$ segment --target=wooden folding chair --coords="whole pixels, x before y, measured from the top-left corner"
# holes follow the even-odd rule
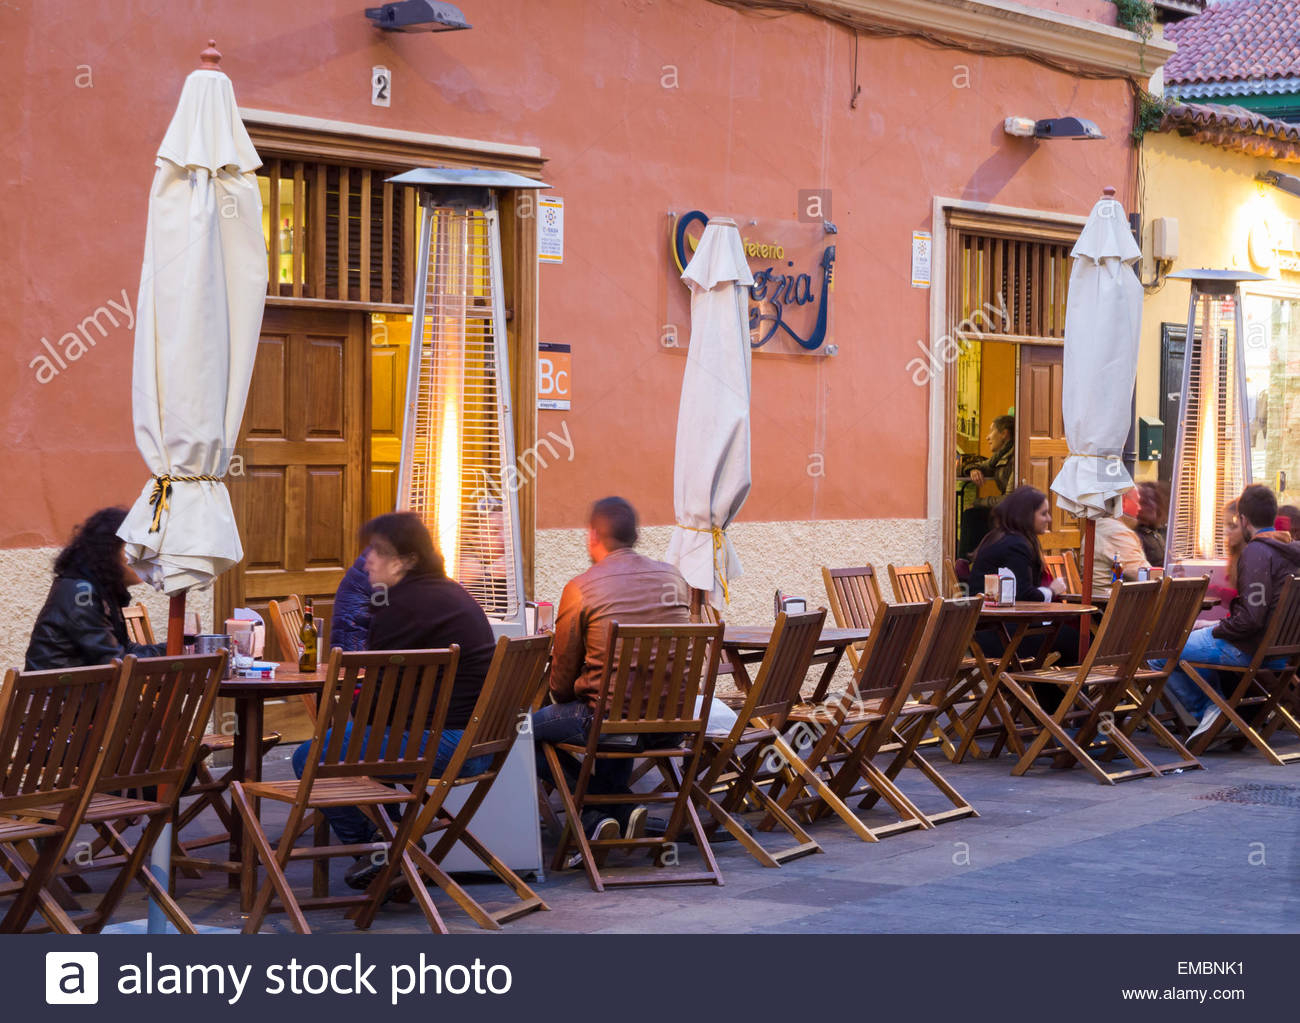
[[[1067,562],[1064,552],[1057,552],[1053,553],[1044,553],[1043,558],[1043,569],[1054,578],[1061,578],[1069,587]],[[1068,590],[1067,592],[1078,593],[1078,590]]]
[[[256,934],[271,907],[274,893],[295,932],[310,933],[303,910],[352,906],[367,906],[371,911],[355,918],[356,927],[367,927],[400,868],[433,930],[446,932],[425,891],[409,848],[445,723],[459,658],[459,647],[453,644],[449,649],[331,653],[310,752],[301,779],[231,784],[231,795],[266,875],[243,931]],[[383,853],[383,866],[366,892],[355,896],[296,898],[284,872],[291,860],[327,860],[332,857],[374,855]],[[317,845],[294,849],[309,813],[327,807],[357,807],[367,812],[383,840],[361,844]],[[278,846],[272,849],[253,801],[262,797],[290,805]],[[406,805],[395,834],[387,827],[381,806]],[[421,754],[419,738],[426,731],[430,736]],[[384,782],[400,782],[404,790]]]
[[[107,924],[131,880],[142,886],[180,933],[197,934],[194,925],[144,862],[167,822],[173,818],[183,784],[191,770],[225,670],[225,651],[216,654],[144,658],[129,655],[123,662],[118,699],[123,706],[105,742],[103,762],[83,818],[116,856],[81,864],[76,858],[60,867],[60,875],[116,868],[116,876],[96,907],[85,919],[76,921],[83,931],[98,931]],[[143,830],[133,847],[123,838],[120,821],[143,817]]]
[[[1279,752],[1268,742],[1279,728],[1285,728],[1300,738],[1300,725],[1295,714],[1295,691],[1300,661],[1300,576],[1291,576],[1285,584],[1254,655],[1248,665],[1237,666],[1181,661],[1179,666],[1220,710],[1220,718],[1187,745],[1193,755],[1202,754],[1230,723],[1274,765],[1300,762],[1300,751]],[[1202,674],[1208,671],[1238,676],[1230,692],[1225,696]],[[1249,710],[1250,722],[1242,713]]]
[[[822,777],[823,784],[813,785],[801,774],[776,799],[782,809],[804,811],[810,820],[834,812],[863,840],[871,842],[900,831],[931,827],[921,812],[864,755],[875,744],[875,732],[886,719],[886,711],[911,671],[931,610],[930,603],[885,604],[876,620],[850,690],[818,704],[796,704],[788,719],[796,724],[794,741],[788,743],[797,751],[808,743],[798,741],[802,737],[811,741],[811,751],[802,758],[809,771]],[[859,776],[864,777],[897,813],[897,822],[875,827],[865,824],[843,800]],[[760,827],[771,828],[766,819]]]
[[[1145,654],[1140,660],[1129,689],[1130,700],[1116,706],[1114,725],[1130,738],[1143,725],[1166,747],[1180,759],[1154,764],[1161,774],[1204,766],[1155,712],[1169,677],[1175,669],[1188,637],[1194,628],[1209,581],[1208,576],[1192,576],[1179,579],[1164,577],[1157,611]]]
[[[883,602],[878,578],[872,565],[835,569],[823,566],[822,572],[831,612],[837,625],[842,628],[870,629]],[[865,644],[854,644],[846,648],[851,667],[857,670]]]
[[[888,570],[895,603],[928,603],[941,595],[931,563],[927,562],[922,565],[912,566],[896,566],[889,563]]]
[[[122,706],[116,698],[122,676],[120,662],[105,666],[30,672],[7,671],[0,687],[0,866],[13,881],[0,886],[0,900],[15,897],[0,923],[0,933],[20,933],[35,912],[39,912],[53,931],[67,934],[79,932],[62,904],[62,891],[55,895],[55,874],[79,828],[102,764],[101,750]]]
[[[440,837],[427,856],[417,844],[407,849],[417,869],[446,892],[482,929],[499,930],[504,923],[536,910],[550,909],[528,885],[467,828],[495,782],[521,731],[530,721],[529,714],[543,684],[550,655],[552,636],[541,635],[519,639],[499,638],[494,656],[467,728],[441,777],[431,779],[413,832],[417,838],[431,832]],[[503,910],[488,911],[439,866],[458,840],[514,893],[517,901]],[[460,810],[450,811],[445,801],[458,786],[473,785]],[[423,884],[413,889],[429,918],[440,919]],[[482,771],[461,777],[466,764],[479,757],[492,758]],[[358,914],[357,927],[368,927],[377,906],[372,900]]]
[[[800,697],[800,690],[810,666],[825,621],[826,609],[799,615],[778,614],[771,641],[743,705],[737,709],[737,722],[725,737],[706,735],[705,746],[707,765],[694,790],[699,804],[723,827],[764,867],[777,867],[790,859],[822,851],[821,846],[761,788],[759,774],[771,758],[780,768],[811,776],[810,770],[782,738],[791,707]],[[735,818],[749,806],[766,810],[797,843],[790,847],[770,852]]]
[[[571,843],[576,845],[592,888],[689,883],[722,884],[721,875],[694,805],[693,795],[702,767],[707,717],[714,690],[724,625],[622,625],[611,621],[607,648],[611,653],[602,677],[597,706],[586,744],[543,744],[544,754],[565,809],[567,821],[554,858],[553,869],[562,869]],[[662,836],[590,840],[582,825],[582,809],[615,804],[668,805],[671,813]],[[650,758],[663,779],[659,788],[650,793],[598,794],[588,791],[594,770],[599,760]],[[612,849],[651,849],[659,868],[652,874],[604,876],[596,857]],[[704,864],[702,872],[666,871],[666,856],[677,851],[679,835],[688,826]],[[583,757],[575,784],[570,788],[559,758],[560,753]],[[639,748],[629,748],[629,735]]]
[[[946,556],[943,561],[944,585],[948,597],[955,599],[969,596],[969,586],[963,583],[957,573],[956,565],[953,559]]]
[[[291,661],[300,658],[302,653],[301,630],[305,615],[303,604],[299,596],[291,594],[280,601],[272,600],[268,601],[268,617],[276,637],[282,658]],[[309,719],[315,721],[317,715],[317,700],[313,694],[299,694]]]
[[[1072,766],[1071,761],[1081,764],[1103,784],[1161,774],[1121,730],[1107,728],[1103,738],[1126,754],[1135,766],[1128,770],[1111,772],[1088,751],[1102,726],[1113,720],[1115,707],[1126,694],[1148,646],[1160,598],[1161,582],[1154,581],[1116,584],[1087,656],[1079,667],[1055,667],[1024,671],[1005,671],[999,677],[999,684],[1012,693],[1039,729],[1012,772],[1020,777],[1042,756],[1054,756],[1057,766]],[[1033,683],[1050,683],[1063,688],[1063,699],[1054,714],[1049,714],[1031,693]],[[1073,738],[1066,730],[1066,722],[1081,721]],[[1048,747],[1053,737],[1058,745]]]
[[[1076,552],[1072,549],[1066,549],[1063,553],[1065,561],[1065,579],[1069,593],[1082,593],[1083,586]]]
[[[238,871],[238,864],[225,861],[212,861],[192,855],[199,849],[228,843],[233,811],[227,801],[227,793],[234,770],[233,766],[219,775],[214,775],[207,763],[214,754],[233,750],[234,734],[208,733],[202,737],[194,767],[194,782],[183,791],[183,796],[192,799],[179,813],[173,830],[172,885],[177,871],[183,871],[187,876],[198,877],[203,870],[221,870],[229,873]],[[130,642],[151,645],[157,642],[146,607],[142,602],[122,609]],[[182,841],[182,832],[197,819],[205,809],[211,809],[225,828],[225,832]],[[260,756],[264,756],[280,742],[281,734],[272,730],[264,733],[260,741]]]
[[[972,667],[966,656],[980,616],[982,597],[972,597],[934,601],[914,665],[895,695],[864,754],[869,760],[881,752],[894,754],[882,774],[893,783],[904,766],[914,767],[951,802],[953,809],[934,813],[924,813],[925,819],[933,825],[978,814],[973,806],[917,751],[922,737],[933,728],[951,689]],[[882,794],[870,786],[859,807],[866,810],[876,803]]]

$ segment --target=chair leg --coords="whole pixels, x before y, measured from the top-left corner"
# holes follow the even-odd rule
[[[1197,757],[1204,752],[1226,726],[1230,720],[1240,731],[1274,766],[1284,766],[1285,762],[1272,749],[1237,712],[1236,704],[1248,689],[1251,680],[1248,676],[1238,683],[1232,700],[1225,700],[1215,687],[1208,683],[1192,664],[1183,661],[1180,666],[1215,704],[1221,712],[1219,720],[1213,723],[1208,730],[1196,739],[1190,748]]]
[[[1081,686],[1077,683],[1073,684],[1064,696],[1055,716],[1049,714],[1011,677],[1005,674],[1001,680],[1025,709],[1042,727],[1012,771],[1013,776],[1024,776],[1047,744],[1049,738],[1055,738],[1063,749],[1103,784],[1115,784],[1114,779],[1078,746],[1061,725],[1076,701]]]
[[[300,934],[310,933],[305,917],[292,892],[276,855],[269,842],[242,784],[236,780],[230,787],[232,803],[242,819],[246,835],[250,837],[256,856],[267,870],[267,878],[261,886],[243,929],[244,934],[254,934],[259,931],[268,911],[273,892],[279,895],[283,908],[296,932]],[[286,834],[281,840],[292,843],[293,839],[286,828]]]
[[[557,848],[551,869],[557,872],[563,869],[569,842],[577,844],[589,882],[595,892],[604,892],[604,885],[595,864],[591,847],[582,824],[579,805],[569,788],[556,751],[552,745],[544,744],[543,749],[556,789],[560,793],[566,816],[566,826]]]

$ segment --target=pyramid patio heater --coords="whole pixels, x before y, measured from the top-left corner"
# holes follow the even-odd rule
[[[1240,283],[1267,278],[1247,271],[1197,269],[1169,274],[1170,279],[1189,279],[1191,287],[1183,369],[1180,410],[1171,493],[1165,567],[1173,575],[1208,574],[1226,562],[1225,507],[1252,481]]]
[[[412,339],[405,400],[397,510],[416,512],[426,524],[445,560],[447,575],[466,587],[486,611],[498,635],[521,635],[525,633],[523,580],[513,423],[502,278],[497,189],[537,189],[545,183],[507,172],[457,168],[428,168],[409,171],[388,180],[417,188],[421,216]]]

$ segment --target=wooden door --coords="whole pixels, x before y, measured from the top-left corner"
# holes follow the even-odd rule
[[[371,517],[396,510],[404,408],[412,327],[409,315],[372,316],[369,353],[370,365],[370,453],[366,515]]]
[[[1052,503],[1052,530],[1040,539],[1046,550],[1078,549],[1081,538],[1078,520],[1060,509],[1050,487],[1069,453],[1063,420],[1063,347],[1056,345],[1023,344],[1018,346],[1020,366],[1016,424],[1017,436],[1016,450],[1018,483],[1032,485],[1047,494]]]
[[[361,313],[268,307],[265,316],[237,454],[243,457],[242,474],[231,476],[230,491],[244,549],[244,561],[218,582],[217,611],[221,618],[234,606],[248,606],[264,614],[269,600],[292,594],[312,597],[321,620],[323,649],[328,649],[328,629],[335,590],[357,554],[356,533],[362,522],[365,461],[365,337]],[[268,656],[281,657],[272,635],[268,635]]]

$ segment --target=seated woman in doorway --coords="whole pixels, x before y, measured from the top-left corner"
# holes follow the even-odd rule
[[[105,664],[131,653],[139,657],[160,656],[166,653],[166,644],[136,644],[129,641],[122,609],[131,602],[128,587],[142,581],[126,563],[124,543],[116,534],[127,513],[125,508],[115,507],[98,510],[76,528],[68,544],[55,559],[53,584],[34,626],[25,657],[26,671]]]
[[[1013,415],[1002,415],[993,419],[986,439],[991,453],[988,458],[969,465],[964,474],[977,489],[988,479],[997,486],[998,495],[975,499],[962,513],[961,530],[961,551],[968,554],[977,547],[990,528],[991,510],[1003,499],[1013,475],[1015,462],[1014,453],[1015,420]]]
[[[446,575],[444,562],[422,521],[414,513],[390,513],[374,518],[362,527],[361,542],[368,545],[366,567],[371,585],[376,592],[366,645],[369,651],[435,649],[460,644],[460,656],[444,731],[439,736],[422,729],[420,751],[432,740],[438,743],[434,772],[445,770],[462,736],[483,685],[494,653],[495,637],[483,610],[465,589]],[[337,837],[345,844],[365,844],[376,840],[376,826],[356,807],[323,809]],[[366,889],[383,865],[361,856],[345,875],[346,884],[356,889]],[[312,743],[300,744],[293,757],[294,772],[301,778]],[[467,760],[462,774],[471,775],[487,768],[490,757]],[[400,819],[400,806],[388,806],[389,817]]]
[[[985,577],[997,575],[1000,569],[1008,569],[1015,575],[1017,602],[1051,602],[1067,590],[1063,578],[1046,576],[1039,537],[1051,529],[1051,510],[1047,495],[1032,486],[1021,486],[1006,495],[994,510],[992,528],[973,555],[970,582],[970,593],[983,593]],[[1063,625],[1057,633],[1051,648],[1066,665],[1077,663],[1079,638],[1077,628]],[[979,630],[975,637],[987,657],[1001,657],[1004,648],[1002,636],[993,630]],[[1036,684],[1034,688],[1040,703],[1050,712],[1054,712],[1061,699],[1061,691],[1053,685]],[[1017,651],[1022,658],[1034,658],[1040,653],[1044,635],[1027,636]]]

